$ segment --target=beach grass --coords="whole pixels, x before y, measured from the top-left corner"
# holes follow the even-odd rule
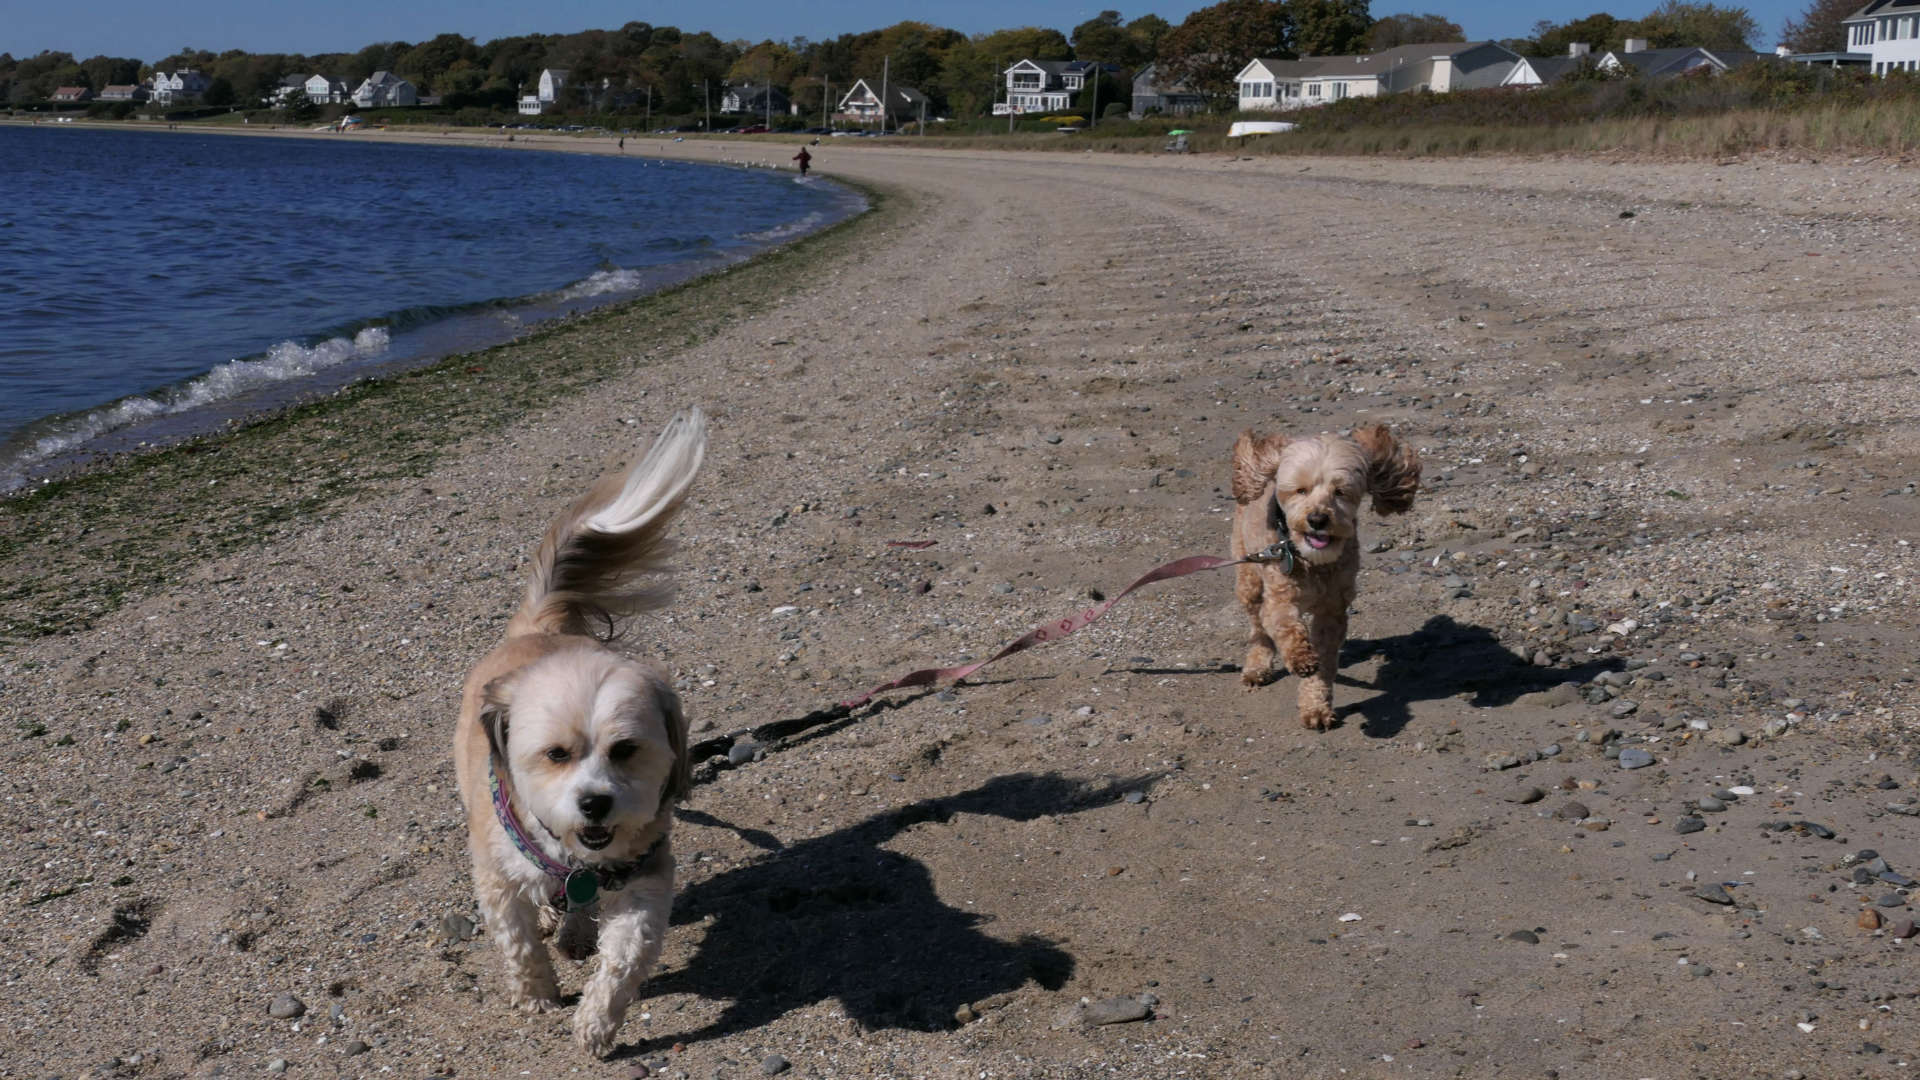
[[[850,257],[859,239],[900,219],[913,203],[909,193],[861,185],[869,210],[751,259],[632,301],[551,322],[512,342],[397,374],[359,381],[332,394],[172,447],[117,458],[0,501],[0,644],[85,629],[91,620],[202,562],[309,527],[348,497],[430,472],[449,450],[476,434],[496,431],[541,408],[643,366],[670,364],[678,352],[771,305],[825,265]]]

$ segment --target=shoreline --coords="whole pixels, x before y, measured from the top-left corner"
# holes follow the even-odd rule
[[[630,302],[708,276],[863,213],[872,200],[858,185],[823,178],[832,216],[805,232],[776,239],[755,234],[757,248],[678,263],[650,264],[635,272],[653,280],[639,291],[610,299],[593,294],[568,300],[568,292],[593,281],[595,273],[522,296],[495,298],[446,311],[432,323],[410,323],[396,330],[392,348],[383,343],[390,327],[384,315],[363,313],[351,327],[310,343],[284,331],[278,349],[327,345],[350,353],[344,363],[175,411],[168,395],[188,391],[230,366],[244,366],[266,360],[270,351],[232,358],[164,387],[134,391],[83,409],[31,418],[8,437],[7,446],[23,456],[7,462],[0,480],[0,500],[16,498],[51,479],[70,478],[111,466],[118,460],[196,439],[215,437],[302,403],[335,394],[346,385],[370,379],[383,379],[513,341],[552,321]],[[401,340],[446,333],[448,323],[473,327],[461,336],[481,338],[456,345],[456,352],[408,351]],[[211,128],[152,132],[158,134],[239,134],[289,138],[329,138],[339,134],[309,131]],[[499,149],[505,145],[444,131],[442,137],[387,140],[407,145]],[[364,355],[353,333],[379,327],[383,345],[378,353]],[[614,147],[528,147],[539,150],[623,157]],[[141,128],[104,123],[65,125],[66,130],[122,132]],[[153,407],[140,418],[117,424],[110,418],[133,405]],[[517,327],[503,337],[496,312],[518,312]],[[724,161],[684,160],[688,164],[722,168],[739,167]]]
[[[781,297],[780,272],[798,260],[842,258],[893,198],[876,187],[839,181],[865,198],[867,209],[743,260],[636,297],[538,323],[512,340],[477,351],[452,354],[419,366],[358,379],[309,399],[262,411],[162,446],[108,455],[0,496],[0,566],[38,561],[39,572],[21,575],[0,606],[0,644],[81,627],[141,589],[164,581],[187,560],[236,551],[263,538],[245,527],[211,528],[212,549],[182,550],[179,530],[196,520],[272,524],[315,514],[377,484],[430,469],[443,449],[474,433],[462,425],[484,415],[481,430],[554,403],[589,383],[646,360],[604,356],[554,364],[548,356],[644,323],[684,344],[699,340]],[[84,523],[110,514],[130,524],[115,548],[137,554],[138,569],[89,581],[81,566],[89,557],[56,539],[86,530]],[[329,428],[325,437],[358,472],[317,484],[292,468],[267,468],[264,462],[297,462],[315,427]],[[536,361],[544,385],[484,408],[462,404],[493,383],[514,376],[526,360]],[[209,492],[222,475],[246,477],[241,493]],[[729,298],[743,287],[759,299],[749,304]],[[398,430],[408,430],[412,446],[395,446]],[[445,413],[441,423],[420,420],[437,409]]]

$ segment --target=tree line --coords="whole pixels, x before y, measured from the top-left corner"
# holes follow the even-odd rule
[[[150,63],[134,58],[98,56],[78,61],[68,52],[46,52],[24,59],[0,52],[0,99],[15,107],[43,102],[61,85],[93,89],[145,80],[155,72],[192,68],[209,76],[208,104],[253,105],[270,95],[286,75],[323,73],[353,86],[378,70],[393,71],[447,107],[509,110],[544,68],[567,68],[574,88],[606,87],[644,94],[657,114],[692,115],[728,81],[778,85],[808,114],[840,96],[857,78],[878,79],[885,60],[892,80],[927,94],[940,114],[963,119],[987,114],[1003,89],[1003,70],[1018,59],[1096,61],[1130,74],[1154,63],[1163,80],[1182,82],[1227,104],[1233,97],[1232,76],[1249,60],[1377,51],[1403,44],[1465,40],[1461,26],[1439,14],[1371,16],[1369,0],[1225,0],[1197,10],[1177,25],[1149,12],[1127,20],[1119,11],[1105,10],[1065,33],[1053,28],[1021,27],[971,35],[916,20],[823,40],[722,41],[716,35],[635,21],[616,29],[512,36],[481,43],[450,32],[419,43],[381,42],[352,53],[268,54],[186,48]],[[1586,42],[1597,52],[1637,36],[1655,47],[1688,45],[1753,49],[1760,29],[1744,7],[1666,0],[1642,17],[1626,20],[1601,11],[1566,23],[1539,22],[1530,36],[1501,42],[1524,55],[1564,55],[1569,42]],[[1796,52],[1843,48],[1839,21],[1858,0],[1814,0],[1782,33]],[[1101,88],[1102,102],[1125,102],[1125,82],[1117,77]]]

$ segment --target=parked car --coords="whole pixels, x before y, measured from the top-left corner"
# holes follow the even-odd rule
[[[734,130],[740,134],[754,134],[769,133],[770,129],[764,125],[755,125],[737,129]]]

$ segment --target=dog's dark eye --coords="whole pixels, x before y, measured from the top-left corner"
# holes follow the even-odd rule
[[[1310,489],[1306,487],[1298,487],[1295,493],[1303,496],[1309,494]]]
[[[609,748],[608,755],[609,759],[615,762],[620,762],[630,758],[637,748],[637,744],[629,740],[622,740],[614,744]]]
[[[572,755],[566,748],[558,746],[552,746],[545,751],[545,756],[554,763],[564,763],[570,760]]]

